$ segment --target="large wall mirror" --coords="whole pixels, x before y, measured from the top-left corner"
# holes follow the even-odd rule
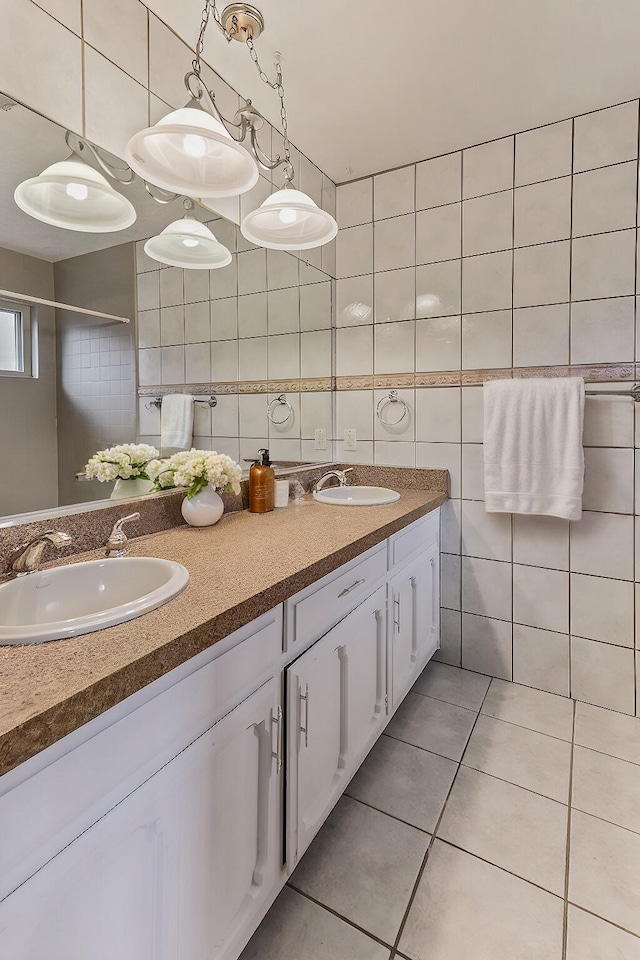
[[[112,485],[81,479],[84,465],[94,452],[117,443],[141,441],[162,448],[161,400],[173,392],[195,397],[192,445],[225,453],[240,461],[254,457],[259,447],[268,447],[275,462],[324,462],[332,457],[332,278],[290,253],[251,247],[235,225],[197,207],[195,214],[232,253],[231,263],[219,270],[188,270],[163,265],[145,255],[143,242],[183,215],[181,199],[162,204],[151,198],[140,181],[117,187],[136,206],[136,224],[117,233],[83,233],[50,226],[27,215],[13,202],[16,185],[69,155],[64,129],[0,93],[0,130],[3,146],[0,181],[0,292],[0,447],[5,465],[0,486],[0,518],[109,498]],[[41,304],[37,299],[79,307],[87,314]],[[89,311],[130,319],[129,323],[91,315]]]

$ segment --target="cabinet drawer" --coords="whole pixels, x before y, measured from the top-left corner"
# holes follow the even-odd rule
[[[249,694],[272,671],[282,656],[282,607],[278,607],[219,643],[222,655],[212,660],[212,649],[192,659],[193,671],[185,676],[185,665],[176,669],[172,686],[166,687],[172,673],[154,683],[166,685],[156,696],[131,711],[122,704],[105,713],[101,719],[112,723],[78,745],[74,733],[69,752],[57,757],[48,765],[3,794],[0,780],[0,899],[33,874],[41,866],[139,786]],[[210,662],[202,664],[202,657],[208,655]]]
[[[299,650],[319,638],[357,606],[375,589],[381,578],[385,577],[387,568],[386,545],[383,543],[304,590],[286,602],[287,648]]]
[[[388,541],[389,557],[389,569],[404,563],[439,539],[440,508],[427,515],[427,516],[416,521],[403,530],[392,536]]]

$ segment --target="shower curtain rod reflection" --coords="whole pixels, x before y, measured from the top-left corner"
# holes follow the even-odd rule
[[[92,310],[28,295],[4,290],[0,290],[0,297],[6,298],[15,301],[47,306],[59,309],[77,313],[87,316],[128,324],[131,320],[125,317]]]

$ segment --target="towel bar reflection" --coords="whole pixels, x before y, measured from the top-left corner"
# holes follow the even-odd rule
[[[391,390],[388,395],[380,399],[376,408],[376,414],[379,420],[383,425],[391,427],[399,424],[404,419],[408,412],[408,407],[406,403],[398,394],[397,390]],[[384,419],[382,415],[382,411],[387,404],[401,404],[402,412],[398,418],[392,421]]]
[[[622,396],[631,398],[636,402],[640,402],[640,384],[635,384],[631,389],[625,390],[586,390],[585,393],[588,396],[599,396],[603,397],[618,396]]]
[[[192,398],[194,403],[206,403],[211,408],[216,407],[218,402],[216,396],[211,396],[207,399]],[[149,410],[154,407],[161,410],[162,402],[162,397],[157,397],[154,399],[149,401],[144,407]]]

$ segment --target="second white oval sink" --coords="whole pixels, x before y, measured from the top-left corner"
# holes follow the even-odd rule
[[[145,557],[126,557],[89,561],[42,570],[16,578],[0,585],[0,645],[15,645],[30,644],[71,637],[109,627],[135,618],[160,606],[181,592],[188,583],[189,573],[181,564],[165,559]]]
[[[400,497],[399,493],[388,488],[373,486],[348,486],[341,486],[329,487],[313,493],[313,497],[320,502],[342,505],[364,506],[385,504],[397,501]]]

